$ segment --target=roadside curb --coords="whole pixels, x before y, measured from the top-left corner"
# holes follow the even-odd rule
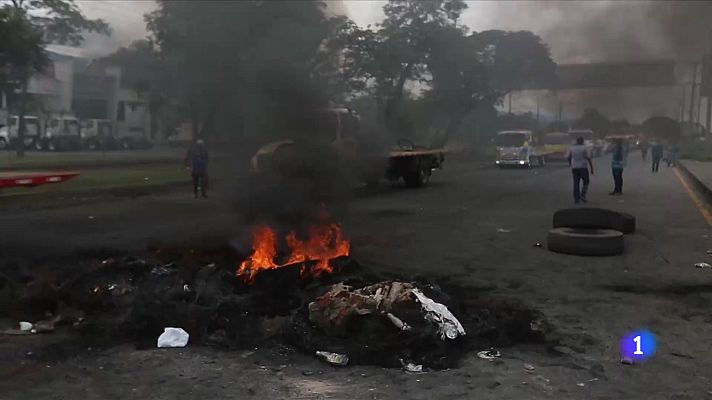
[[[712,189],[708,186],[686,167],[682,161],[678,161],[678,168],[683,175],[693,183],[695,189],[700,193],[701,193],[704,199],[708,204],[712,204]]]

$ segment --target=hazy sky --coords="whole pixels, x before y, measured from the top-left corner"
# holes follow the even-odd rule
[[[472,32],[492,29],[515,30],[530,30],[541,36],[550,47],[554,60],[563,63],[601,61],[619,61],[629,59],[689,58],[697,55],[701,50],[707,51],[709,22],[712,18],[712,3],[696,1],[645,1],[625,0],[619,1],[601,0],[561,1],[545,0],[495,1],[468,1],[468,8],[463,14],[461,20]],[[90,35],[85,46],[92,52],[108,54],[123,45],[147,36],[143,15],[156,7],[152,0],[78,0],[77,4],[90,18],[103,18],[109,22],[113,30],[112,37]],[[346,13],[361,26],[378,23],[383,17],[384,0],[329,0],[330,10],[339,13]]]

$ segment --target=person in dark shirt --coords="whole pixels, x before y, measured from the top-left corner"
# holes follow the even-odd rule
[[[626,164],[627,150],[622,139],[616,139],[611,162],[612,172],[614,180],[614,189],[609,195],[622,195],[623,177],[623,171]]]
[[[652,173],[658,173],[659,169],[660,162],[663,156],[663,146],[659,142],[655,141],[651,147],[652,169]]]
[[[208,152],[202,139],[198,139],[189,149],[186,156],[186,168],[191,170],[195,198],[198,198],[198,187],[200,190],[202,197],[207,197],[208,181],[208,161],[209,159]]]

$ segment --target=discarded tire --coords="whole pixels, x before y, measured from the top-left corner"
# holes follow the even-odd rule
[[[572,208],[559,210],[553,214],[553,227],[556,228],[566,227],[588,229],[612,229],[627,234],[635,232],[636,226],[636,220],[634,216],[626,213],[606,209],[594,208]]]
[[[565,228],[555,228],[549,231],[548,238],[548,248],[550,251],[567,254],[587,256],[609,256],[622,254],[624,250],[624,240],[623,233],[619,231],[610,229],[588,229],[564,227]]]

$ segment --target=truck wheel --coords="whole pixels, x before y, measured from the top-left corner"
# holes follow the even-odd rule
[[[555,211],[553,218],[553,228],[566,227],[588,229],[611,229],[619,231],[625,234],[634,233],[636,229],[636,219],[633,215],[606,209],[596,208],[571,208]]]
[[[429,181],[431,174],[431,170],[422,165],[420,165],[417,171],[409,172],[403,176],[406,187],[421,187],[426,185]]]
[[[40,139],[37,139],[34,144],[34,147],[36,151],[41,151],[45,150],[45,145],[44,140]]]
[[[46,146],[49,151],[59,151],[60,147],[58,142],[59,141],[53,138],[54,139],[49,139]]]
[[[0,150],[3,150],[7,149],[8,145],[7,140],[4,138],[0,138]]]
[[[615,230],[605,229],[583,229],[566,227],[564,228],[555,228],[549,231],[547,242],[548,249],[554,252],[574,255],[589,256],[610,256],[622,254],[624,250],[624,244],[623,233]]]

